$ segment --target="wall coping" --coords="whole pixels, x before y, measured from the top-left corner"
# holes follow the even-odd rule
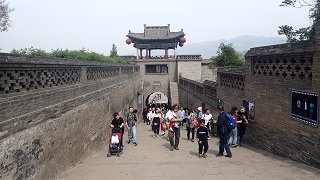
[[[28,64],[55,65],[76,66],[107,66],[128,67],[140,67],[137,65],[124,64],[116,63],[112,63],[97,61],[84,60],[68,59],[60,58],[48,57],[38,56],[24,55],[20,55],[5,53],[0,53],[0,64]]]
[[[236,67],[226,66],[224,67],[219,67],[217,71],[218,74],[223,74],[238,75],[245,76],[245,67]]]

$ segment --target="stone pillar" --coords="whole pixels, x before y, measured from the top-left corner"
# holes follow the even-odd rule
[[[163,58],[168,59],[168,49],[166,45],[165,48],[165,57]]]
[[[177,50],[177,48],[175,46],[174,53],[174,59],[176,59],[176,58],[177,54],[176,56]]]
[[[149,59],[148,51],[148,47],[146,47],[146,59]]]
[[[144,57],[142,55],[142,49],[140,49],[140,57]]]
[[[137,47],[137,59],[139,59],[139,49]]]
[[[87,67],[83,66],[81,68],[80,81],[82,84],[86,84],[87,82]]]

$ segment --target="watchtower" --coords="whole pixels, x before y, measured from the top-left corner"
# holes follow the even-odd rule
[[[133,45],[137,50],[137,59],[176,59],[177,46],[178,44],[181,48],[187,40],[184,38],[185,34],[182,29],[178,32],[170,32],[170,24],[166,25],[168,26],[148,26],[144,25],[144,32],[142,33],[132,33],[129,29],[129,33],[126,35],[128,38],[126,41],[127,45],[133,43]],[[164,56],[152,56],[151,54],[152,50],[164,50]],[[174,56],[169,58],[168,53],[168,49],[174,49]],[[146,54],[145,58],[142,55],[142,51],[145,50]],[[140,56],[139,53],[139,49],[140,51]]]

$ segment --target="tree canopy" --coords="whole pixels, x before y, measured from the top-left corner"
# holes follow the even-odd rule
[[[110,52],[110,57],[114,57],[118,56],[117,52],[117,48],[115,44],[113,42],[112,46],[112,50]]]
[[[238,52],[234,49],[232,44],[227,44],[221,43],[217,51],[217,56],[211,58],[212,62],[210,63],[209,68],[212,69],[215,67],[232,66],[245,66],[244,55],[245,52]]]
[[[132,64],[136,64],[128,60],[122,58],[118,56],[116,57],[111,57],[105,56],[102,54],[97,53],[84,48],[83,48],[79,50],[70,50],[66,49],[64,50],[57,48],[59,49],[52,49],[51,52],[47,52],[43,50],[31,47],[32,48],[14,49],[10,52],[11,54],[32,55],[37,56],[54,57],[58,58],[75,59],[81,60],[100,61],[113,63]]]
[[[8,27],[11,27],[12,25],[12,23],[10,19],[9,14],[10,13],[15,10],[14,8],[10,8],[9,5],[9,3],[5,3],[5,0],[0,0],[0,32],[7,31],[8,31]]]
[[[280,6],[291,6],[296,8],[309,7],[309,17],[311,21],[312,19],[312,25],[308,27],[303,27],[296,30],[291,26],[287,25],[283,25],[279,26],[278,34],[281,35],[285,35],[287,38],[287,42],[295,42],[312,39],[315,39],[316,33],[316,29],[315,22],[316,24],[315,18],[318,13],[320,9],[320,1],[318,0],[310,0],[313,2],[311,2],[304,0],[284,0]]]

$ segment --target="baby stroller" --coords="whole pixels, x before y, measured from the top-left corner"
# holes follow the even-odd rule
[[[121,136],[122,138],[122,133],[120,127],[114,127],[112,130],[112,132],[110,138],[109,148],[108,152],[107,157],[109,157],[112,155],[110,154],[115,154],[119,157],[121,152],[122,152],[121,148],[120,147],[120,141],[122,140]]]

